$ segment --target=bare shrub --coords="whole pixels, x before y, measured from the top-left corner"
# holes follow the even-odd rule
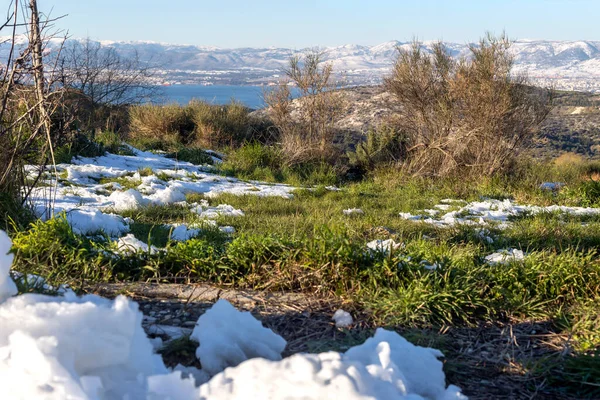
[[[189,112],[195,126],[195,137],[197,142],[203,146],[208,147],[237,146],[249,138],[250,132],[249,109],[241,103],[233,101],[226,105],[218,105],[210,104],[204,101],[194,100],[188,104]]]
[[[155,105],[154,104],[139,105],[131,106],[129,110],[129,135],[135,139],[140,139],[164,141],[177,141],[185,143],[190,142],[194,129],[193,122],[188,108],[182,106],[178,104]]]
[[[128,57],[124,57],[118,54],[115,48],[101,45],[102,44],[87,38],[82,41],[68,41],[56,62],[60,70],[61,82],[65,87],[76,89],[85,95],[94,106],[105,105],[114,105],[137,104],[152,98],[157,94],[158,88],[154,83],[155,69],[150,65],[141,61],[136,51]]]
[[[300,56],[294,56],[290,58],[288,68],[284,71],[289,81],[283,81],[274,89],[265,94],[265,101],[269,107],[270,115],[279,132],[279,138],[284,156],[289,164],[297,164],[309,161],[319,160],[324,161],[335,157],[339,152],[334,145],[335,130],[334,125],[335,121],[344,112],[344,99],[333,79],[333,66],[329,63],[323,63],[324,52],[312,51]],[[297,86],[301,97],[293,102],[289,83]]]
[[[477,174],[490,175],[507,170],[518,153],[530,143],[536,128],[548,114],[551,98],[550,94],[528,88],[525,77],[511,75],[513,59],[509,51],[510,43],[505,36],[495,37],[488,35],[476,45],[470,45],[470,58],[453,59],[442,43],[435,43],[432,54],[426,54],[419,43],[415,41],[410,50],[399,49],[399,54],[390,77],[385,80],[386,88],[394,94],[402,109],[396,123],[399,129],[405,133],[406,143],[404,166],[411,173],[421,175]]]
[[[0,67],[0,149],[0,221],[6,220],[8,214],[4,206],[8,201],[22,208],[45,168],[45,164],[50,161],[54,164],[54,147],[62,138],[63,133],[68,129],[68,122],[58,118],[64,91],[57,83],[53,65],[47,65],[44,61],[47,43],[54,35],[48,32],[52,29],[52,22],[56,20],[45,17],[40,18],[36,0],[23,1],[13,0],[10,4],[6,19],[0,25],[0,31],[9,30],[8,51],[5,64]],[[17,28],[26,26],[27,41],[19,50],[17,47]],[[40,167],[36,170],[24,168],[28,164],[36,164]]]

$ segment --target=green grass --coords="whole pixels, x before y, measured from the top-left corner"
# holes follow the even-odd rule
[[[531,177],[520,182],[500,178],[486,179],[471,183],[452,178],[441,180],[408,178],[386,171],[379,171],[363,181],[343,186],[341,191],[329,191],[323,185],[296,190],[292,199],[224,194],[212,199],[195,193],[187,196],[187,205],[152,206],[118,212],[134,220],[130,230],[138,239],[166,250],[155,254],[122,255],[117,258],[104,251],[115,248],[108,241],[94,241],[74,235],[62,218],[14,229],[15,270],[45,276],[51,284],[68,283],[77,289],[98,281],[153,279],[163,282],[201,281],[241,288],[276,291],[281,290],[336,296],[344,301],[345,307],[360,312],[368,326],[384,326],[432,330],[453,327],[476,329],[481,325],[525,321],[551,321],[558,332],[569,336],[573,355],[555,370],[550,359],[529,368],[536,377],[557,377],[546,381],[559,392],[576,393],[583,398],[594,389],[596,358],[592,357],[600,346],[600,327],[598,294],[600,290],[600,216],[569,216],[555,212],[515,217],[507,230],[487,226],[486,234],[495,239],[490,243],[482,238],[478,227],[462,226],[442,228],[401,218],[398,214],[431,208],[447,197],[469,201],[489,197],[536,205],[582,205],[579,188],[590,186],[585,180],[573,180],[566,189],[554,193],[538,189],[543,176]],[[201,221],[188,205],[206,199],[211,205],[228,204],[245,212],[244,217],[219,217],[216,223],[235,227],[236,234],[227,235]],[[484,256],[504,248],[522,249],[528,254],[524,261],[492,266],[485,263]],[[199,237],[181,243],[171,241],[169,224],[181,223],[202,227]],[[338,343],[316,342],[307,346],[314,351],[330,348],[341,349],[363,340],[362,333],[344,332]],[[373,239],[391,239],[404,245],[390,254],[370,253],[364,245]],[[126,188],[136,184],[129,176],[111,180]],[[344,216],[343,209],[360,207],[365,214]],[[174,344],[173,354],[188,351],[184,342],[180,348]],[[437,335],[432,339],[417,337],[412,341],[445,339]],[[424,267],[434,263],[439,266],[434,271]],[[453,362],[452,368],[461,368],[460,362]],[[152,171],[141,170],[139,175],[147,175]]]

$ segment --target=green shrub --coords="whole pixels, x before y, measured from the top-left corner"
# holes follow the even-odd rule
[[[93,140],[90,136],[83,134],[77,134],[70,142],[60,147],[55,150],[55,160],[57,164],[62,163],[70,163],[73,157],[79,156],[80,157],[97,157],[105,154],[105,148],[102,144]]]
[[[387,164],[403,160],[406,151],[405,147],[406,145],[403,133],[388,126],[379,126],[376,130],[371,129],[367,134],[366,141],[359,143],[356,147],[355,151],[347,153],[352,165],[363,170],[372,170],[376,166],[380,164]]]
[[[60,216],[45,222],[38,220],[30,225],[30,230],[18,232],[13,238],[13,250],[15,254],[14,269],[25,274],[35,274],[41,276],[53,285],[68,284],[74,288],[81,288],[91,282],[101,282],[110,279],[112,275],[111,261],[100,252],[91,241],[73,233],[64,216]]]
[[[252,142],[244,145],[237,149],[232,149],[227,158],[221,166],[222,170],[228,173],[248,177],[252,176],[257,169],[266,168],[272,170],[281,168],[282,164],[282,159],[281,152],[277,148],[270,146],[265,146],[256,142]]]
[[[196,165],[201,165],[205,164],[212,165],[213,161],[212,157],[202,149],[194,146],[185,146],[176,145],[175,149],[166,154],[166,157],[173,158],[177,159],[177,160],[189,162]]]

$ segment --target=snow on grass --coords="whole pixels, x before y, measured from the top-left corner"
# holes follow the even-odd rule
[[[432,400],[465,399],[454,385],[446,388],[439,350],[414,346],[396,333],[378,329],[374,337],[344,353],[299,354],[280,360],[285,344],[283,339],[264,327],[248,313],[240,313],[224,300],[218,302],[198,320],[192,336],[200,340],[198,354],[203,370],[178,366],[174,372],[165,366],[142,327],[143,316],[136,303],[123,296],[111,300],[92,295],[78,297],[72,293],[57,297],[35,294],[16,295],[16,289],[8,274],[13,259],[7,253],[12,245],[5,233],[0,230],[0,398],[13,400],[114,399],[178,400],[289,399],[428,399]]]
[[[507,228],[510,224],[510,219],[522,215],[533,215],[546,212],[551,213],[555,212],[578,216],[600,215],[600,208],[582,207],[573,207],[553,205],[544,207],[528,205],[519,205],[510,200],[499,200],[489,199],[469,203],[457,209],[438,216],[438,210],[423,210],[421,214],[399,213],[400,217],[409,220],[418,221],[431,224],[440,227],[449,227],[462,224],[465,225],[481,225],[494,224],[499,228]],[[459,201],[453,201],[449,199],[444,199],[442,203],[433,207],[445,211],[450,209],[449,203],[457,204]]]
[[[171,240],[180,241],[186,241],[200,234],[201,230],[202,229],[189,227],[185,224],[180,224],[175,226],[171,233]]]
[[[133,156],[109,154],[93,158],[73,158],[73,164],[61,164],[57,167],[65,179],[61,178],[57,185],[57,192],[53,190],[54,182],[50,181],[51,187],[36,187],[29,199],[38,218],[47,219],[62,212],[66,213],[67,219],[76,233],[86,235],[103,232],[112,237],[119,237],[129,232],[129,224],[121,216],[111,213],[131,209],[136,209],[150,205],[163,205],[184,202],[187,194],[202,194],[211,197],[224,193],[243,195],[293,197],[291,192],[296,188],[286,185],[249,183],[233,178],[229,178],[206,172],[206,166],[199,166],[186,162],[182,162],[160,155],[131,148]],[[244,215],[242,211],[227,205],[209,207],[207,203],[196,205],[195,211],[203,218],[213,219],[220,215]],[[153,172],[147,176],[140,176],[140,170]],[[99,182],[108,179],[116,182]],[[123,190],[123,186],[133,186]],[[163,180],[158,177],[168,177]]]
[[[421,399],[440,400],[465,398],[455,386],[446,387],[442,364],[437,358],[443,355],[438,350],[414,346],[395,332],[378,329],[374,337],[367,340],[364,344],[351,348],[344,354],[333,352],[317,354],[297,354],[278,362],[258,358],[247,361],[234,368],[227,369],[200,387],[201,398],[220,399],[359,399],[416,400]]]
[[[202,200],[200,203],[196,203],[192,204],[191,211],[197,214],[202,218],[209,219],[215,219],[221,216],[228,216],[237,217],[245,215],[242,210],[236,209],[230,205],[222,204],[215,207],[211,207],[206,200]]]
[[[364,213],[365,212],[361,209],[357,208],[349,208],[351,209],[347,209],[343,210],[343,214],[347,216],[356,215],[363,215]]]
[[[133,234],[129,234],[125,236],[118,239],[116,243],[117,249],[120,252],[126,254],[134,254],[140,252],[148,253],[153,254],[159,251],[159,249],[153,246],[149,246],[145,243],[136,238]]]
[[[373,253],[382,253],[386,255],[395,250],[401,247],[403,245],[400,243],[396,243],[393,239],[389,239],[385,240],[376,239],[366,244],[367,248]]]
[[[485,262],[490,265],[496,265],[500,264],[503,265],[508,264],[514,262],[519,262],[524,260],[525,256],[524,251],[517,249],[501,249],[496,252],[489,255],[485,257]]]

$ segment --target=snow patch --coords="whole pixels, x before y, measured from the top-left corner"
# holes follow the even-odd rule
[[[159,249],[153,246],[149,246],[145,243],[138,239],[132,234],[125,235],[127,236],[119,238],[116,244],[119,252],[126,254],[134,254],[140,251],[146,253],[155,254]]]
[[[374,253],[382,253],[386,255],[395,250],[401,247],[402,243],[397,243],[392,239],[384,240],[377,239],[367,243],[366,245],[369,250]]]
[[[336,328],[348,328],[353,323],[353,319],[351,315],[351,314],[341,309],[338,309],[334,314],[332,318],[334,320]]]
[[[524,260],[525,256],[524,252],[522,250],[514,249],[502,249],[485,257],[485,262],[490,265],[497,265],[499,264],[504,265],[515,262],[519,262]]]
[[[258,357],[276,361],[281,360],[281,354],[287,344],[285,340],[270,330],[266,328],[248,312],[241,312],[237,310],[228,302],[224,300],[218,300],[213,307],[200,317],[190,337],[200,343],[196,353],[205,371],[212,375],[216,374],[229,367],[236,366],[249,359]]]
[[[347,209],[343,210],[343,214],[347,216],[356,215],[363,215],[364,213],[365,212],[361,209],[357,208],[349,208],[351,209]]]
[[[12,244],[9,238],[5,232],[0,230],[0,303],[17,294],[17,288],[9,273],[14,257],[10,252]]]

